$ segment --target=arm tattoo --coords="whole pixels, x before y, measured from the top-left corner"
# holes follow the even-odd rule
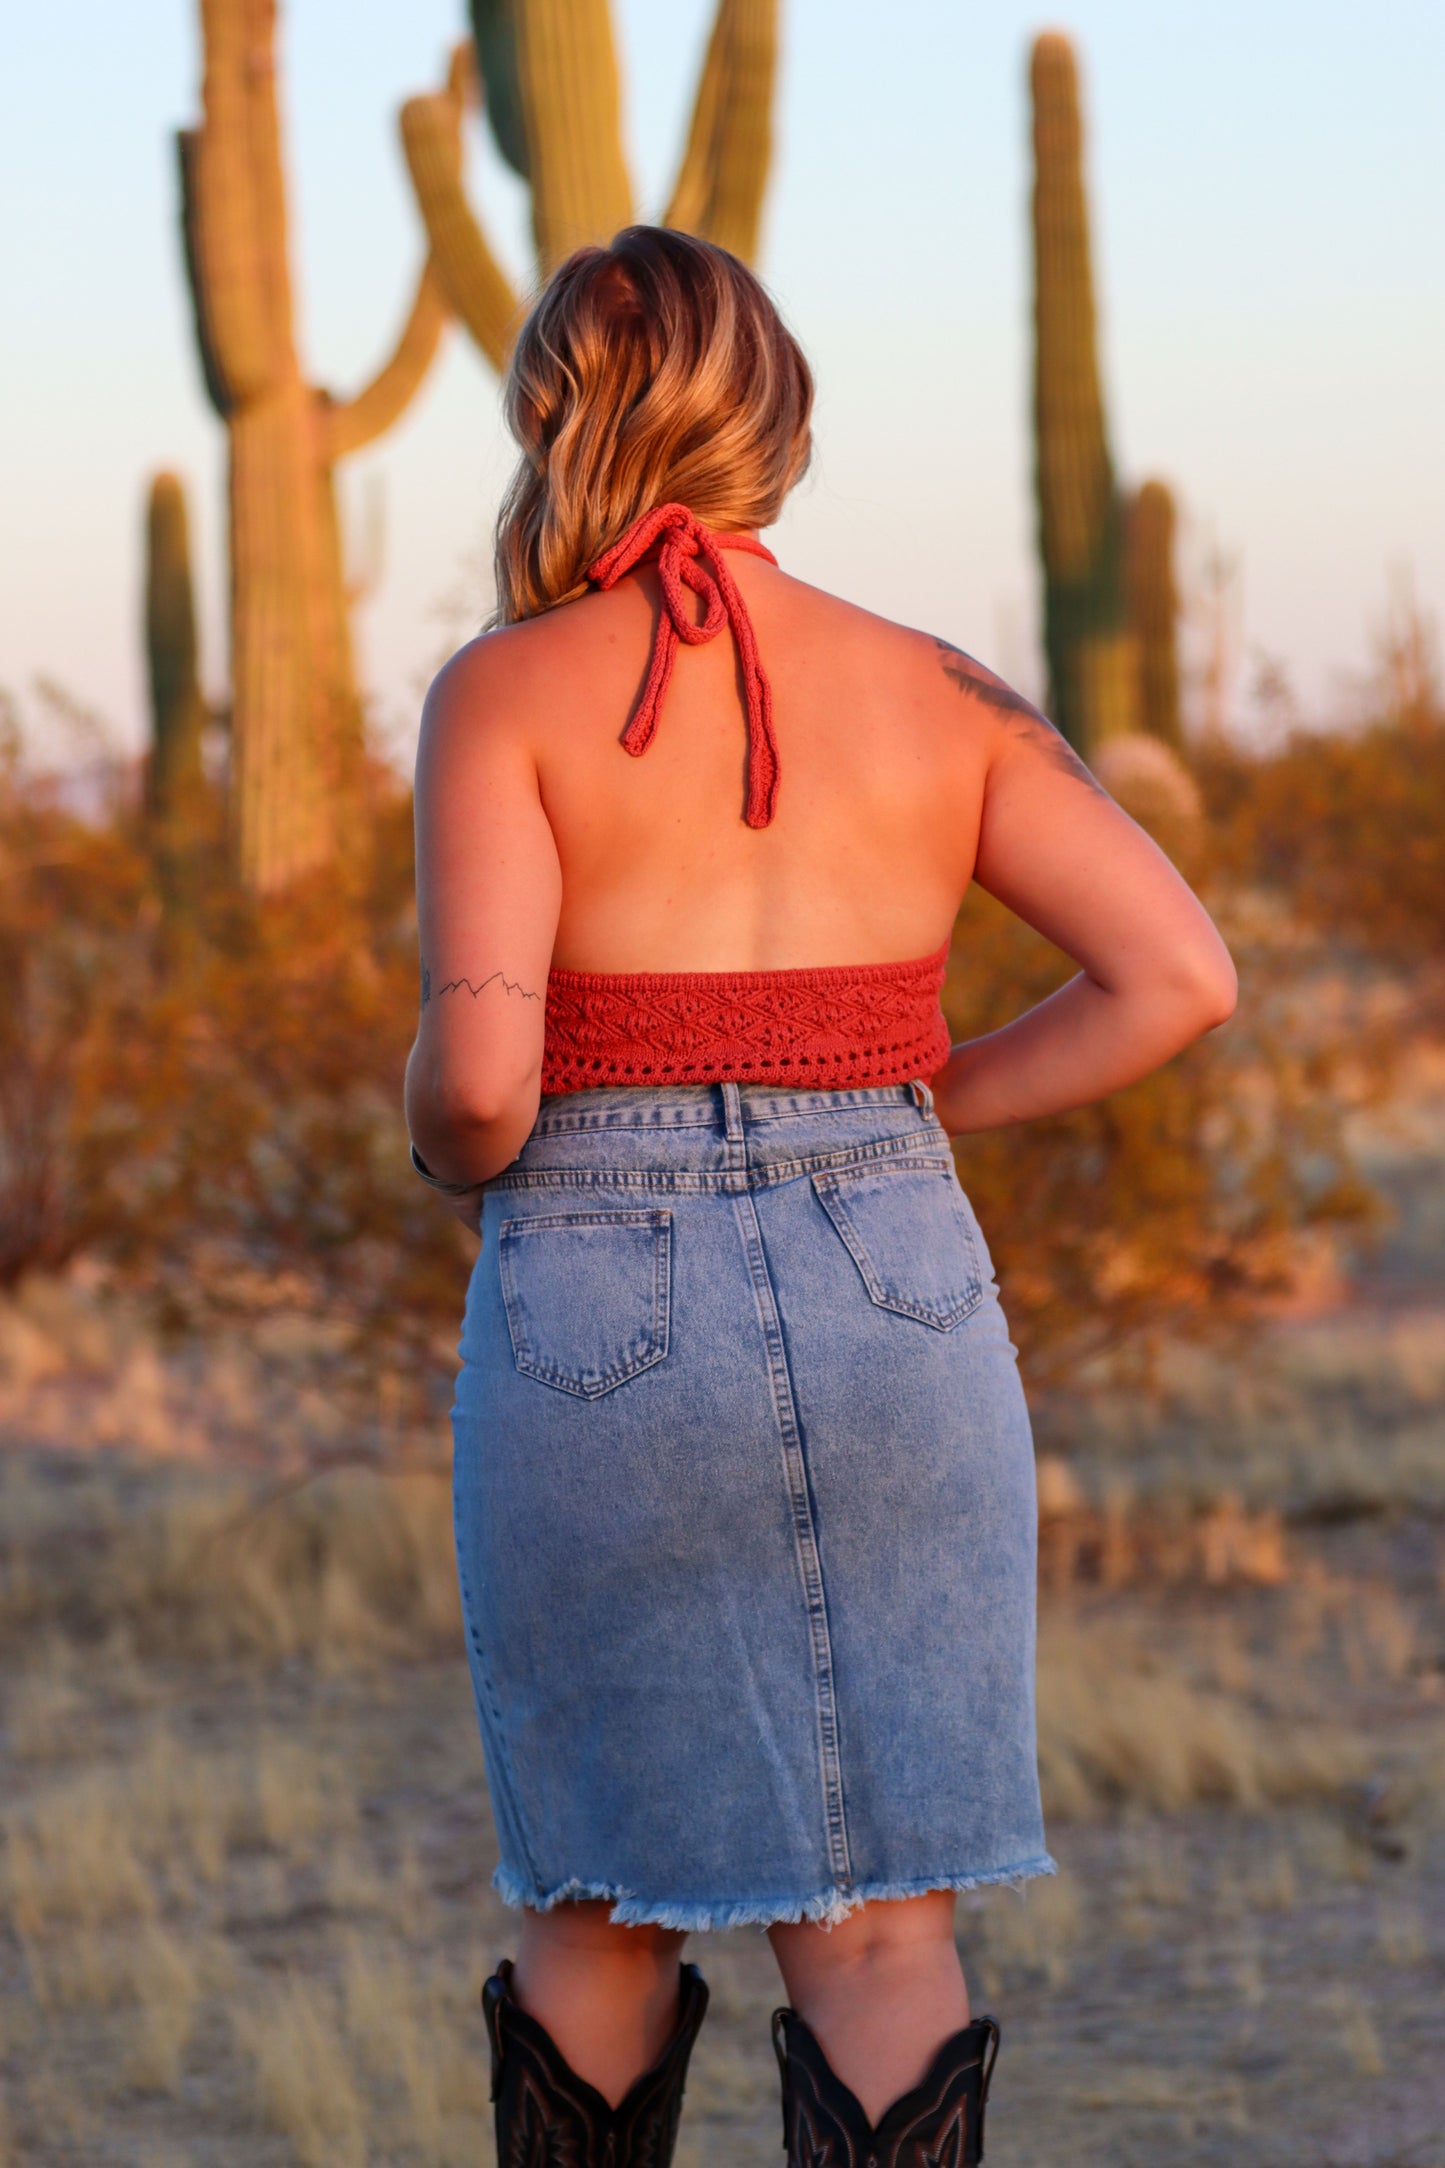
[[[541,992],[525,989],[519,982],[508,979],[498,968],[474,985],[467,977],[459,977],[444,983],[437,990],[438,998],[447,992],[464,988],[475,998],[491,983],[499,980],[505,993],[517,993],[521,998],[537,1001],[542,999]],[[423,957],[421,964],[421,1007],[427,1006],[431,998],[431,972]]]
[[[941,665],[945,675],[960,690],[1000,713],[1013,733],[1027,741],[1056,768],[1105,798],[1108,794],[1054,726],[1035,707],[967,653],[936,636],[933,643],[941,652]]]

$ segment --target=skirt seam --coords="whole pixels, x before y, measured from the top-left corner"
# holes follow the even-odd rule
[[[477,1697],[479,1714],[483,1719],[483,1745],[494,1772],[496,1789],[502,1796],[500,1801],[525,1861],[533,1888],[541,1884],[534,1852],[519,1802],[518,1793],[493,1679],[475,1623],[475,1610],[458,1554],[458,1580],[468,1641],[485,1695]]]
[[[813,1663],[815,1710],[827,1858],[830,1871],[844,1887],[852,1884],[851,1854],[844,1806],[835,1669],[815,1513],[775,1289],[768,1266],[759,1218],[751,1196],[737,1196],[733,1201],[762,1333],[774,1412],[779,1434],[795,1552],[803,1592]]]

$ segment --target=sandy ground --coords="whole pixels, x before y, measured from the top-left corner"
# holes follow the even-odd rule
[[[441,2168],[491,2159],[479,1989],[514,1928],[488,1887],[495,1846],[455,1609],[444,1471],[420,1449],[402,1481],[356,1470],[289,1494],[255,1488],[327,1441],[325,1396],[292,1381],[275,1346],[175,1355],[76,1286],[34,1290],[0,1320],[0,2162],[143,2168]],[[1281,1322],[1243,1359],[1176,1355],[1157,1404],[1096,1398],[1037,1411],[1052,1497],[1041,1626],[1040,1750],[1058,1880],[962,1901],[958,1937],[976,1999],[1004,2028],[988,2134],[992,2168],[1429,2167],[1445,2160],[1445,1199],[1438,1107],[1427,1126],[1374,1139],[1375,1169],[1400,1214],[1347,1306]],[[746,2168],[779,2158],[779,2115],[767,2020],[779,1992],[765,1938],[748,1932],[693,1941],[714,1998],[694,2063],[679,2154],[683,2168]]]
[[[1192,1678],[1197,1702],[1143,1710],[1096,1786],[1072,1797],[1047,1713],[1042,1725],[1069,1808],[1050,1827],[1060,1879],[962,1901],[958,1936],[976,1996],[1004,2025],[988,2157],[1000,2164],[1425,2164],[1445,2161],[1445,1824],[1440,1799],[1445,1560],[1438,1522],[1404,1514],[1294,1538],[1291,1580],[1276,1589],[1075,1590],[1045,1608],[1045,1679],[1062,1662],[1066,1691],[1097,1677],[1106,1692],[1142,1675]],[[495,1853],[464,1663],[457,1649],[402,1663],[367,1660],[341,1649],[275,1662],[147,1657],[121,1639],[91,1655],[55,1638],[5,1673],[6,1924],[0,1935],[0,2061],[5,2081],[7,2162],[123,2163],[468,2162],[489,2158],[478,1989],[513,1927],[487,1884]],[[751,1931],[693,1941],[715,1999],[695,2060],[680,2160],[710,2167],[773,2160],[779,2123],[767,2023],[778,1989],[766,1940]],[[1190,1723],[1226,1713],[1256,1729],[1233,1777],[1187,1770]],[[1285,1727],[1296,1759],[1271,1759]]]

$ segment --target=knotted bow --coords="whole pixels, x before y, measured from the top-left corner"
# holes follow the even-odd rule
[[[606,591],[643,561],[655,558],[659,569],[663,603],[646,682],[620,741],[629,753],[640,757],[652,740],[680,640],[696,646],[712,640],[726,623],[730,625],[742,662],[748,725],[746,824],[755,828],[769,825],[774,815],[779,778],[778,752],[773,730],[771,694],[746,604],[723,558],[724,550],[743,550],[777,564],[772,552],[750,536],[714,533],[681,504],[669,502],[645,514],[588,569],[588,578]],[[704,602],[705,616],[700,624],[692,623],[683,591],[686,586]]]

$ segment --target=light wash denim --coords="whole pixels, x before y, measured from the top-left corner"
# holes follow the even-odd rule
[[[566,1897],[610,1898],[615,1919],[697,1929],[845,1916],[862,1902],[1049,1874],[1037,1779],[1034,1706],[1036,1509],[1030,1425],[986,1247],[925,1083],[809,1092],[746,1083],[593,1089],[547,1097],[521,1155],[484,1192],[481,1249],[469,1284],[453,1410],[455,1532],[468,1651],[501,1856],[494,1883],[507,1902],[545,1908]]]

